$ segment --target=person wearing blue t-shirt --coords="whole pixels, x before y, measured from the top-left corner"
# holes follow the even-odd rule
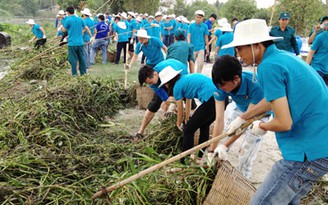
[[[208,33],[209,35],[208,27],[203,23],[202,22],[205,14],[203,11],[199,10],[195,12],[196,18],[196,22],[191,24],[190,24],[188,32],[188,42],[194,45],[194,56],[196,64],[197,65],[196,72],[201,73],[204,65],[204,52],[206,49],[206,56],[209,55],[208,44]]]
[[[217,19],[217,15],[215,14],[211,14],[209,18],[209,19],[206,20],[205,23],[208,28],[209,33],[208,36],[208,42],[212,41],[211,40],[212,33],[214,30],[212,29],[212,25],[215,20]],[[205,62],[210,63],[210,55],[206,55],[208,56],[205,56]],[[211,44],[209,44],[208,49],[209,49],[208,52],[211,53],[212,48]]]
[[[164,45],[168,47],[170,44],[170,39],[171,31],[173,28],[171,21],[169,16],[167,16],[164,23],[163,24],[163,43],[166,44]]]
[[[151,101],[148,105],[147,109],[143,118],[142,123],[135,137],[137,139],[142,138],[146,128],[153,118],[155,114],[159,109],[162,103],[162,102],[166,101],[169,97],[166,88],[160,87],[159,86],[161,82],[158,75],[161,71],[167,67],[171,67],[173,69],[177,71],[181,71],[182,75],[188,74],[188,70],[182,63],[178,61],[173,59],[168,59],[170,60],[165,60],[159,63],[154,67],[147,65],[140,68],[138,76],[139,82],[141,86],[145,83],[149,84],[150,88],[152,88],[154,92],[154,95]]]
[[[164,56],[163,52],[166,53],[167,49],[165,45],[158,38],[149,36],[146,30],[141,29],[140,31],[139,29],[136,35],[137,36],[139,41],[136,46],[135,53],[132,58],[129,64],[125,65],[129,68],[133,65],[137,58],[140,52],[144,52],[142,53],[147,57],[146,64],[154,67],[155,66],[160,62],[164,60]]]
[[[119,63],[122,50],[123,48],[124,59],[124,63],[126,63],[126,55],[127,53],[126,46],[128,43],[128,26],[126,21],[121,20],[121,18],[117,16],[116,18],[115,16],[115,23],[113,27],[114,33],[115,36],[117,34],[118,37],[117,48],[116,58],[114,64],[118,64]]]
[[[79,70],[81,75],[87,74],[86,73],[86,67],[83,50],[84,43],[83,38],[83,30],[84,28],[91,37],[92,35],[89,29],[81,18],[74,15],[74,7],[70,6],[66,8],[66,9],[68,16],[63,23],[63,26],[62,31],[65,32],[67,31],[68,35],[68,59],[71,66],[72,75],[77,77],[77,62],[79,62]]]
[[[97,49],[100,47],[102,51],[102,64],[106,64],[107,62],[107,40],[109,36],[109,27],[105,22],[105,16],[101,14],[101,15],[98,16],[98,22],[99,22],[96,27],[94,33],[94,42],[92,43],[90,57],[90,63],[91,65],[95,64],[95,58]]]
[[[33,19],[29,19],[26,23],[31,27],[32,33],[34,34],[33,38],[28,42],[32,42],[36,40],[37,38],[37,40],[34,45],[35,48],[38,48],[46,43],[46,37],[44,28],[40,26],[41,25],[35,23]]]
[[[234,35],[234,40],[229,44],[222,47],[235,47],[239,55],[245,63],[253,65],[258,65],[258,81],[264,92],[264,97],[270,104],[274,113],[274,117],[271,121],[266,123],[254,121],[252,131],[254,133],[265,133],[267,130],[275,132],[278,145],[282,153],[283,158],[275,163],[261,185],[257,190],[250,203],[251,205],[264,204],[299,204],[301,199],[306,195],[316,181],[328,172],[328,140],[327,136],[328,130],[328,90],[324,82],[317,72],[302,60],[296,57],[292,54],[278,49],[273,41],[281,40],[283,38],[270,36],[267,27],[265,20],[257,19],[250,19],[239,23],[236,27]]]
[[[323,32],[323,33],[316,37],[312,45],[307,57],[306,62],[312,66],[319,74],[323,79],[325,82],[327,86],[328,84],[328,36],[328,32]],[[328,29],[328,24],[327,27]]]
[[[249,118],[268,111],[271,109],[269,103],[266,102],[263,91],[258,83],[253,83],[252,80],[253,73],[249,72],[243,72],[240,62],[234,57],[230,55],[224,55],[215,62],[212,69],[212,80],[215,86],[218,88],[217,95],[214,95],[216,102],[216,107],[221,109],[216,109],[216,117],[212,136],[214,137],[220,135],[224,129],[225,129],[228,134],[232,128],[238,127],[245,122],[244,118]],[[227,152],[229,147],[243,134],[244,139],[240,147],[237,170],[250,180],[253,161],[255,160],[262,141],[262,136],[260,135],[251,133],[251,129],[249,128],[242,134],[231,137],[230,137],[222,143],[217,146],[218,143],[214,143],[209,150],[210,153],[214,151],[214,155],[218,154],[219,159],[223,160],[227,160]],[[228,96],[232,97],[233,102],[228,105],[225,112],[221,113],[225,101]],[[269,116],[265,116],[261,121],[268,122]]]
[[[170,17],[171,18],[170,22],[172,26],[171,30],[170,31],[169,45],[173,44],[174,42],[174,32],[176,31],[177,27],[177,20],[175,18],[175,14],[171,14]]]
[[[137,30],[137,22],[135,18],[135,14],[132,12],[128,12],[128,33],[128,45],[129,43],[128,49],[129,57],[132,58],[134,52],[134,48],[135,34]]]
[[[222,49],[222,45],[223,46],[232,42],[233,38],[233,32],[232,34],[233,29],[231,27],[229,23],[225,23],[227,24],[224,24],[222,28],[221,27],[222,34],[216,42],[215,49],[215,60],[219,59],[217,58],[224,55],[236,56],[235,55],[235,50],[233,47],[231,48]]]
[[[84,29],[83,31],[84,49],[84,56],[86,64],[86,67],[87,69],[90,68],[90,46],[91,40],[93,36],[89,36],[89,35]],[[89,29],[92,35],[94,34],[94,22],[91,18],[92,15],[89,9],[85,8],[85,9],[81,11],[82,17],[86,25]]]
[[[326,31],[327,31],[328,27],[328,16],[323,16],[320,20],[318,25],[317,25],[311,30],[309,35],[308,44],[312,44],[313,42],[316,37],[317,36]]]
[[[166,87],[169,96],[173,96],[176,101],[177,109],[177,120],[176,125],[183,133],[182,152],[191,149],[194,145],[194,135],[198,128],[200,129],[199,144],[203,143],[209,139],[209,127],[215,119],[215,101],[213,96],[217,89],[212,82],[210,78],[202,74],[197,73],[185,75],[181,75],[182,70],[178,71],[168,67],[159,72],[161,83],[158,87]],[[191,100],[196,98],[202,103],[196,110],[190,118]],[[204,161],[202,160],[205,150],[201,150],[198,154],[197,164],[203,165]],[[185,113],[183,107],[183,99],[186,99]],[[184,164],[186,163],[184,157],[179,161]],[[192,154],[191,159],[195,158],[196,156]]]

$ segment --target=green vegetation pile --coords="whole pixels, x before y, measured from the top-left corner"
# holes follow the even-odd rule
[[[124,90],[123,83],[109,78],[98,78],[91,76],[71,77],[67,57],[66,49],[46,48],[38,50],[18,50],[2,51],[4,55],[11,56],[16,61],[11,66],[11,71],[5,78],[0,81],[0,184],[0,204],[108,204],[201,204],[204,199],[214,177],[213,171],[195,167],[186,167],[177,162],[170,166],[175,167],[183,167],[184,171],[167,174],[164,168],[150,174],[109,194],[106,198],[91,202],[91,196],[103,186],[107,186],[133,175],[174,155],[180,153],[181,139],[181,132],[175,127],[175,117],[166,119],[154,127],[154,132],[142,139],[137,144],[131,141],[132,137],[112,130],[124,130],[125,124],[112,120],[119,110],[135,104],[134,87]]]

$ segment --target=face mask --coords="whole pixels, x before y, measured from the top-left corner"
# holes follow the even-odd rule
[[[328,23],[323,23],[325,24],[321,24],[320,27],[321,29],[327,27],[328,27]]]

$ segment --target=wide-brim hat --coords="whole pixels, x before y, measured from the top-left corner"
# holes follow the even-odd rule
[[[86,8],[80,12],[82,13],[80,14],[86,15],[91,17],[92,15],[90,9]]]
[[[182,68],[181,70],[176,70],[171,67],[172,66],[168,66],[166,67],[160,72],[159,73],[159,77],[161,81],[161,84],[157,87],[161,87],[162,86],[171,80],[175,77],[180,73],[182,72]]]
[[[224,24],[228,23],[228,22],[227,18],[222,18],[218,20],[218,24],[221,28]]]
[[[65,15],[65,14],[64,10],[59,10],[58,13],[58,15]]]
[[[125,19],[127,19],[127,14],[124,12],[123,12],[119,15]]]
[[[150,37],[147,33],[147,31],[143,29],[139,29],[141,30],[138,30],[136,36],[139,37],[144,38],[148,38],[149,40]]]
[[[160,12],[156,12],[155,14],[155,18],[159,16],[163,16],[164,15]]]
[[[233,30],[231,27],[230,23],[225,23],[225,25],[224,23],[220,29],[222,32],[232,32]]]
[[[25,23],[32,25],[36,24],[34,23],[36,22],[32,19],[30,19]]]
[[[232,42],[226,45],[222,46],[222,49],[227,48],[239,46],[248,45],[263,42],[271,40],[276,41],[282,40],[284,38],[282,37],[273,37],[269,35],[268,27],[267,26],[265,20],[259,19],[250,19],[241,22],[237,24],[235,28],[234,37]]]
[[[200,15],[204,17],[205,15],[204,11],[200,10],[196,10],[198,11],[195,11],[195,15]]]
[[[135,13],[131,11],[129,11],[128,14],[129,15],[133,17],[134,19],[136,17]]]

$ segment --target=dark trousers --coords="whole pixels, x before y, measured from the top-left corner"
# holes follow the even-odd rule
[[[117,64],[119,63],[122,49],[123,49],[124,55],[124,63],[126,63],[126,51],[127,53],[126,49],[126,46],[128,42],[118,42],[117,45],[117,50],[115,62]]]
[[[325,74],[319,71],[316,72],[322,77],[322,78],[327,86],[328,86],[328,74]]]
[[[204,61],[210,63],[210,55],[206,56],[206,51],[205,49],[204,55],[205,55],[204,59],[206,60]],[[209,48],[209,54],[210,54],[212,49],[212,45],[210,43]],[[211,36],[208,36],[208,42],[212,39]]]
[[[167,47],[170,45],[170,35],[164,35],[163,40],[164,45]]]
[[[141,63],[144,64],[146,57],[143,53],[141,60]]]
[[[211,97],[208,101],[201,104],[194,113],[185,126],[183,132],[183,138],[182,151],[185,151],[194,147],[194,135],[198,128],[199,130],[200,128],[199,144],[203,143],[209,139],[209,130],[210,126],[215,119],[215,101],[213,97]],[[203,155],[204,150],[203,150],[199,152],[198,157],[202,157]]]
[[[46,38],[42,39],[44,38],[40,39],[38,39],[35,43],[34,47],[37,48],[38,48],[46,43],[47,39]]]

